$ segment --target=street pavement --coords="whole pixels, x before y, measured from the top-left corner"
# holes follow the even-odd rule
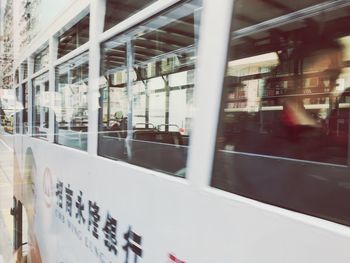
[[[0,135],[0,263],[11,262],[11,258],[13,249],[13,218],[10,214],[10,210],[13,205],[13,147],[12,149],[13,141],[13,135],[2,133]]]

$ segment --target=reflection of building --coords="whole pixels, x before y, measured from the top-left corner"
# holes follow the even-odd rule
[[[13,63],[21,57],[21,52],[25,49],[44,27],[51,23],[67,4],[73,0],[64,0],[54,2],[50,0],[3,0],[1,3],[1,29],[0,68],[0,88],[12,88],[13,80]]]
[[[23,48],[28,45],[35,35],[36,31],[35,28],[37,19],[35,15],[36,14],[36,10],[41,1],[39,0],[22,0],[19,7],[19,37],[20,43],[19,41],[20,48]]]
[[[13,54],[13,0],[8,0],[3,3],[1,8],[3,12],[1,14],[1,21],[0,23],[2,27],[1,30],[2,39],[1,43],[0,56],[1,73],[0,85],[4,88],[10,88],[12,85],[12,79],[11,74],[12,76]]]
[[[35,17],[34,13],[36,8],[39,4],[41,0],[25,0],[19,1],[7,0],[2,2],[2,10],[3,10],[1,18],[2,30],[1,66],[3,75],[1,77],[1,84],[2,88],[11,88],[13,82],[11,77],[13,69],[13,62],[16,56],[20,55],[20,50],[29,44],[31,39],[34,37]]]

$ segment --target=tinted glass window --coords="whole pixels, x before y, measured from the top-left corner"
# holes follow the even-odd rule
[[[340,8],[334,3],[323,4],[322,1],[294,1],[288,4],[284,1],[273,1],[286,5],[305,7],[309,2],[318,6],[309,6],[303,9],[256,26],[254,21],[244,23],[247,27],[236,31],[237,25],[241,25],[240,8],[247,2],[237,0],[235,4],[229,54],[223,94],[212,185],[225,190],[298,211],[350,225],[350,214],[347,201],[350,197],[349,184],[349,150],[350,68],[350,30],[345,25],[350,18],[348,6]],[[261,7],[262,13],[272,13],[272,7],[265,5]],[[249,18],[254,18],[253,10]]]
[[[89,15],[87,15],[81,20],[65,32],[58,38],[59,43],[58,46],[58,58],[59,58],[67,54],[82,45],[88,42],[89,40]]]
[[[200,11],[200,3],[196,1],[189,1],[135,28],[124,34],[104,43],[102,49],[101,77],[99,154],[110,158],[119,159],[142,166],[180,176],[185,176],[188,141],[192,126],[192,116],[191,111],[193,106],[194,72],[196,57],[195,51],[198,28],[198,18]]]
[[[33,80],[33,102],[32,100],[33,108],[33,120],[32,118],[33,123],[32,127],[33,131],[33,137],[46,138],[47,131],[49,123],[49,105],[50,101],[49,86],[49,79],[48,72],[38,77]]]
[[[55,137],[56,143],[75,148],[85,150],[87,149],[88,109],[87,95],[88,91],[88,53],[86,52],[60,65],[56,69],[56,92],[55,101],[56,139]]]
[[[157,0],[107,0],[106,3],[106,10],[105,23],[104,30],[107,30],[114,26],[128,17],[134,14],[138,11],[143,9],[145,7],[156,1]]]

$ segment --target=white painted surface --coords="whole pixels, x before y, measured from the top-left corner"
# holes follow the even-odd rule
[[[35,231],[41,247],[41,252],[47,262],[100,262],[98,258],[87,248],[67,226],[67,217],[83,236],[87,237],[106,258],[112,262],[123,262],[125,254],[121,247],[125,244],[123,237],[129,226],[142,236],[143,259],[138,262],[165,262],[169,253],[174,253],[187,262],[258,262],[315,262],[348,262],[350,255],[349,249],[350,231],[347,227],[265,204],[208,187],[198,188],[186,180],[173,177],[128,164],[99,157],[91,157],[79,151],[67,149],[62,146],[48,144],[40,140],[32,141],[25,139],[24,146],[32,148],[37,166],[36,189],[37,194]],[[81,226],[74,216],[70,217],[65,210],[65,198],[63,198],[63,209],[57,207],[55,198],[51,199],[51,208],[46,207],[42,190],[43,177],[46,167],[51,170],[54,184],[58,178],[67,187],[68,183],[74,192],[73,200],[76,201],[78,191],[82,191],[86,210],[89,200],[97,203],[100,207],[101,222],[99,227],[100,239],[96,240],[88,230],[87,224]],[[117,235],[119,255],[115,256],[107,250],[103,243],[103,234],[102,230],[107,211],[118,221]],[[65,217],[65,224],[55,216],[55,210],[60,211]]]

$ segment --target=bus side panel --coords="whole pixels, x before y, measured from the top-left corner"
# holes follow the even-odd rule
[[[34,141],[26,146],[31,147],[36,165],[35,192],[34,204],[35,210],[33,228],[43,262],[127,262],[131,262],[136,258],[140,262],[172,262],[174,258],[187,262],[256,262],[257,257],[266,262],[348,262],[350,255],[347,245],[350,240],[349,228],[307,216],[298,217],[299,214],[226,193],[219,190],[193,188],[187,181],[118,162],[98,157],[90,157],[85,153],[55,145],[49,145],[40,141]]]

